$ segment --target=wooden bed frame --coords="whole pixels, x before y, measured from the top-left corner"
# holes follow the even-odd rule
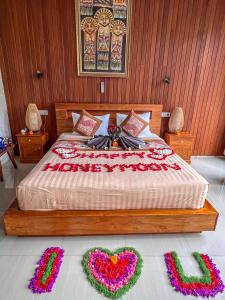
[[[118,210],[98,211],[94,210],[46,211],[23,211],[18,209],[17,201],[16,200],[3,216],[5,231],[7,235],[26,236],[57,236],[78,235],[135,234],[158,233],[183,233],[207,231],[211,231],[215,230],[218,214],[206,199],[203,209],[155,209],[133,210]]]
[[[96,210],[73,210],[41,211],[23,211],[18,208],[16,199],[3,216],[4,227],[6,235],[25,236],[57,236],[78,235],[135,234],[158,233],[188,233],[193,232],[211,231],[215,230],[218,214],[212,205],[206,200],[203,208],[199,209],[160,209],[126,210],[110,210],[106,211]],[[95,115],[101,115],[107,113],[111,114],[110,124],[115,124],[116,112],[122,112],[128,114],[131,109],[139,113],[151,111],[151,119],[150,121],[151,131],[159,135],[161,126],[161,121],[162,105],[140,104],[88,104],[66,103],[56,103],[55,108],[56,112],[57,134],[65,132],[72,132],[73,126],[71,112],[80,112],[83,108]]]
[[[93,104],[61,103],[56,103],[55,106],[56,115],[57,133],[59,135],[64,132],[73,132],[73,124],[71,114],[73,112],[81,112],[82,108],[88,111],[94,115],[101,115],[105,114],[110,113],[110,125],[116,125],[116,113],[120,112],[125,114],[129,114],[132,109],[138,113],[151,112],[151,116],[150,121],[151,131],[159,135],[160,135],[161,124],[162,104]]]

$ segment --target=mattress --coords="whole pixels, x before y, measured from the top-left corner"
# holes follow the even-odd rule
[[[127,209],[182,208],[198,209],[203,207],[208,188],[208,182],[202,177],[189,165],[183,160],[160,138],[148,140],[146,148],[133,151],[124,151],[116,148],[109,151],[88,149],[83,139],[78,136],[69,135],[63,135],[51,148],[38,164],[34,168],[21,182],[17,188],[17,197],[20,210],[104,210]]]

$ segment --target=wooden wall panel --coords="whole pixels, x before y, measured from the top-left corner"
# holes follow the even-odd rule
[[[49,109],[48,125],[52,141],[56,138],[54,107],[54,102],[103,103],[162,103],[165,111],[170,111],[177,105],[182,106],[185,114],[185,123],[184,130],[191,130],[196,136],[194,155],[221,155],[225,146],[225,15],[225,0],[133,0],[129,78],[105,78],[77,77],[75,21],[75,5],[74,0],[1,0],[0,5],[0,60],[8,107],[11,126],[14,136],[24,125],[24,116],[28,102],[36,102],[40,109]],[[38,81],[34,75],[37,69],[44,71],[44,77]],[[100,94],[100,81],[105,81],[105,94]],[[162,82],[165,75],[171,76],[171,85]],[[162,133],[167,125],[164,119]]]

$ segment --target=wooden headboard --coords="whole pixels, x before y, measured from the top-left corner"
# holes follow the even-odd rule
[[[140,113],[147,112],[151,112],[150,127],[152,132],[156,134],[160,135],[161,120],[162,106],[161,104],[104,104],[74,103],[55,103],[56,118],[57,130],[58,135],[64,132],[73,132],[73,125],[71,113],[74,112],[81,112],[82,108],[94,115],[101,115],[105,114],[110,113],[110,125],[116,125],[116,113],[119,112],[127,114],[133,109],[135,112]]]

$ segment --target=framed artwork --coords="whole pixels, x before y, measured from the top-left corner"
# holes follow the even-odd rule
[[[75,0],[76,4],[77,55],[78,71],[78,75],[82,76],[119,77],[127,77],[128,73],[128,66],[130,35],[130,21],[132,0]]]

